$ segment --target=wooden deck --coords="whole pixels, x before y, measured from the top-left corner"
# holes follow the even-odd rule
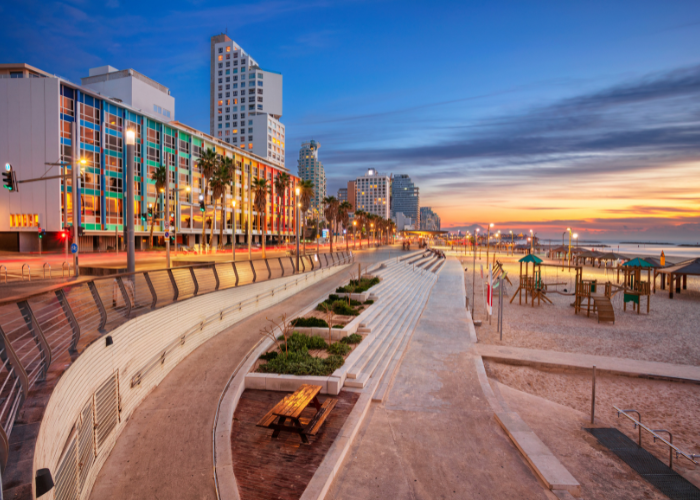
[[[338,401],[328,418],[315,436],[310,438],[310,444],[302,444],[298,435],[291,433],[282,433],[273,440],[271,430],[255,426],[268,410],[290,393],[268,391],[246,390],[242,395],[235,412],[232,433],[232,450],[234,471],[242,500],[275,499],[295,500],[299,498],[335,439],[360,394],[343,391],[336,397]],[[301,416],[306,419],[312,417],[316,410],[313,405],[309,405]],[[322,403],[328,396],[318,396]]]

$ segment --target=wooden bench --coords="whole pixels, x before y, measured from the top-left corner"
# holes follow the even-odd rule
[[[278,403],[258,422],[257,426],[266,428],[273,429],[272,437],[277,438],[281,431],[294,432],[299,434],[303,443],[309,444],[307,436],[316,435],[336,404],[338,399],[328,398],[321,404],[318,400],[317,396],[321,389],[321,386],[303,384],[298,390],[284,398]],[[302,418],[301,414],[310,403],[317,409],[315,415],[310,419]],[[285,425],[288,418],[292,425]]]

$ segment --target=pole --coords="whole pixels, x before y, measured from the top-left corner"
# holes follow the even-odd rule
[[[597,366],[593,365],[592,376],[592,393],[591,416],[591,424],[594,424],[595,412],[596,385],[596,367]]]
[[[297,189],[296,202],[296,270],[298,274],[299,268],[300,259],[299,255],[300,249],[300,218],[299,195]]]
[[[248,180],[247,192],[248,196],[248,225],[248,253],[249,261],[253,260],[252,259],[252,196],[251,192],[252,180],[251,178],[252,174],[252,166],[249,165]]]
[[[478,241],[475,235],[475,244],[473,258],[473,269],[472,290],[472,320],[474,319],[475,313],[474,307],[475,299],[475,272],[476,250],[476,244],[478,244]]]
[[[73,128],[72,132],[73,144],[72,153],[73,157],[72,166],[72,208],[73,230],[73,243],[78,249],[73,255],[74,277],[80,277],[79,265],[79,238],[78,234],[79,224],[79,204],[80,194],[78,173],[79,165],[80,148],[78,118],[73,123]],[[76,118],[79,116],[79,103],[75,108]]]
[[[237,217],[236,213],[235,200],[234,198],[233,205],[233,214],[232,212],[233,225],[232,248],[233,260],[235,263],[236,257],[236,221]],[[235,186],[234,189],[235,191]]]
[[[169,168],[166,164],[166,175],[164,197],[164,227],[165,231],[169,236],[165,238],[166,250],[166,266],[169,270],[171,266],[170,249],[170,238],[169,234],[170,230],[170,215],[169,192]],[[215,218],[216,209],[215,207],[214,214]],[[212,227],[212,231],[215,231],[214,227]]]
[[[500,336],[500,340],[502,341],[503,325],[503,278],[501,275],[499,278],[499,301],[498,324],[498,328]]]
[[[64,164],[60,167],[63,169],[63,208],[64,206],[63,215],[64,219],[63,230],[66,231],[68,230],[68,209],[67,170],[66,166],[68,165]],[[66,236],[64,239],[64,252],[67,259],[69,248],[69,238]]]
[[[127,208],[126,212],[127,222],[127,273],[135,273],[135,230],[134,223],[135,219],[134,208],[135,191],[134,186],[134,167],[135,133],[131,130],[127,130],[127,137]]]

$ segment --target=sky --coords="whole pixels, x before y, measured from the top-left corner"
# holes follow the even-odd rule
[[[443,230],[491,224],[505,232],[534,230],[541,238],[560,238],[565,227],[573,227],[583,240],[700,242],[700,51],[700,2],[694,1],[466,1],[273,1],[251,2],[85,0],[0,2],[0,62],[25,62],[78,83],[91,67],[109,64],[119,69],[134,68],[170,88],[176,100],[176,120],[209,132],[209,37],[224,31],[265,68],[284,74],[284,123],[286,127],[287,166],[294,174],[300,143],[313,139],[321,143],[319,154],[327,172],[329,195],[371,167],[383,173],[409,174],[420,190],[420,206],[431,206],[441,217]]]

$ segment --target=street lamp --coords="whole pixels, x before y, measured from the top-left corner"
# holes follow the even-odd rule
[[[300,258],[299,260],[300,242],[299,228],[300,222],[300,211],[301,205],[299,201],[300,192],[300,188],[297,186],[295,190],[296,194],[296,204],[297,208],[296,221],[296,270],[298,274],[299,268]]]
[[[236,217],[237,219],[236,211],[235,206],[236,208],[236,202],[235,198],[232,202],[233,209],[232,214],[233,223],[232,244],[232,248],[233,260],[235,263],[236,257]]]
[[[375,238],[374,231],[374,223],[372,223],[370,224],[371,228],[372,241],[373,243]]]
[[[514,255],[514,239],[513,232],[512,230],[508,231],[510,232],[512,242],[511,245],[511,255]]]
[[[127,230],[126,234],[127,240],[127,273],[135,273],[135,252],[134,201],[135,196],[134,187],[134,177],[135,179],[134,169],[135,131],[129,128],[126,132],[127,156],[127,205],[126,209],[127,225]],[[133,283],[134,278],[132,275],[131,279]]]
[[[473,258],[473,268],[472,291],[472,321],[474,318],[474,313],[475,291],[475,267],[476,255],[478,244],[478,234],[481,228],[476,228],[475,235],[475,242]]]
[[[357,221],[355,220],[353,220],[353,247],[355,251],[356,249],[356,238],[355,231],[357,223]]]
[[[571,228],[567,228],[567,230],[569,234],[569,246],[567,254],[567,259],[569,267],[571,264],[571,246],[572,232]]]
[[[531,243],[531,254],[534,254],[534,234],[532,229],[530,229],[531,239],[530,237]]]
[[[488,228],[487,237],[487,256],[486,263],[488,267],[489,258],[490,242],[490,229],[495,226],[494,225],[493,223],[490,223]]]
[[[576,246],[578,249],[578,234],[576,233],[573,234],[573,239],[576,240]]]

